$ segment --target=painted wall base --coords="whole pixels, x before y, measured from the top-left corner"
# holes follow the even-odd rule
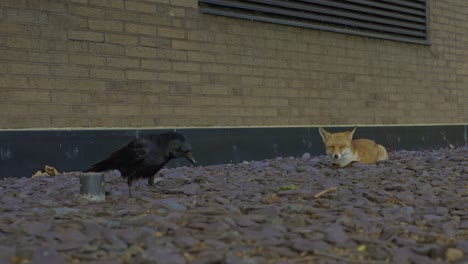
[[[0,177],[29,177],[36,171],[41,169],[46,165],[55,166],[60,172],[81,171],[108,156],[111,152],[123,146],[132,140],[142,135],[167,131],[158,129],[105,129],[101,130],[8,130],[0,131]],[[237,163],[246,160],[259,160],[281,156],[300,156],[307,151],[313,156],[324,154],[324,148],[317,127],[274,127],[272,128],[218,128],[176,129],[191,139],[194,150],[194,156],[200,165],[206,165],[230,163]],[[358,127],[354,138],[364,137],[372,139],[388,148],[389,151],[402,149],[411,150],[434,149],[446,147],[450,144],[454,146],[462,146],[466,144],[466,133],[467,125],[443,125],[439,126],[410,126]],[[170,167],[189,165],[183,158],[169,162]],[[330,127],[329,131],[343,131],[349,128],[336,128]]]

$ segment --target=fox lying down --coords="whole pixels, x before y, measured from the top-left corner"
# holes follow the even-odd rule
[[[385,148],[381,145],[377,144],[373,141],[368,139],[353,139],[353,135],[356,129],[356,127],[351,131],[335,133],[331,133],[320,127],[319,131],[325,145],[327,155],[329,156],[333,164],[337,165],[340,167],[344,167],[355,161],[370,164],[388,159],[388,154]]]

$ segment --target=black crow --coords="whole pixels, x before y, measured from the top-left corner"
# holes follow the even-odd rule
[[[189,141],[181,134],[174,132],[167,132],[167,133],[148,135],[135,140],[131,142],[127,145],[111,154],[109,158],[95,164],[84,172],[99,172],[116,169],[119,170],[123,178],[128,178],[127,181],[129,188],[129,197],[132,197],[131,186],[133,181],[140,178],[148,178],[149,185],[153,185],[154,175],[168,162],[174,158],[184,157],[189,160],[192,164],[197,165],[192,155],[192,147]]]

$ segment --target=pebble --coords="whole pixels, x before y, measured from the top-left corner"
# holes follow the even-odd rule
[[[446,252],[446,257],[447,261],[448,261],[452,262],[457,261],[463,258],[464,256],[463,250],[462,252],[461,250],[454,248],[448,248]]]

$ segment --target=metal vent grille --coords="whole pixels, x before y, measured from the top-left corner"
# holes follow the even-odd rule
[[[280,24],[338,32],[414,43],[427,44],[426,0],[199,0],[199,7],[201,12],[205,13]]]

